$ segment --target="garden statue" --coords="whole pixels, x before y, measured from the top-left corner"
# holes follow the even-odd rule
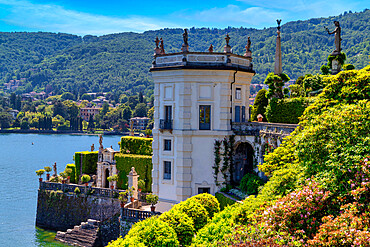
[[[91,152],[93,152],[95,148],[93,143],[91,146]]]
[[[230,38],[231,37],[227,34],[229,33],[227,33],[225,38],[226,44],[224,47],[224,52],[227,53],[231,53],[231,48],[229,44]]]
[[[334,23],[336,27],[333,32],[330,32],[328,28],[326,26],[325,28],[329,35],[334,34],[335,36],[335,42],[334,40],[335,45],[335,49],[332,53],[331,55],[339,55],[341,51],[341,29],[340,25],[338,21],[334,21]]]
[[[251,44],[250,37],[248,37],[247,44],[245,48],[246,48],[246,52],[250,52],[251,50],[250,51]]]
[[[277,19],[276,22],[277,20],[278,27],[277,28],[279,32],[281,28],[281,26],[280,25],[282,20],[280,19],[281,20]]]
[[[52,176],[57,177],[57,170],[56,161],[53,166],[54,175]]]
[[[226,46],[229,46],[230,37],[227,32],[225,39],[226,41]]]

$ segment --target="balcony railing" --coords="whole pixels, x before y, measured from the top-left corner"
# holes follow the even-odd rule
[[[171,130],[173,129],[172,124],[173,121],[171,120],[164,119],[160,119],[160,124],[159,128],[163,130]]]

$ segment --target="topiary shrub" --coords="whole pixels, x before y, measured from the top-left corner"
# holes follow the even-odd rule
[[[152,168],[152,156],[142,155],[123,154],[119,153],[115,155],[116,165],[119,172],[118,176],[119,176],[117,183],[118,188],[127,189],[127,184],[128,180],[127,176],[132,168],[133,166],[140,177],[140,179],[144,179],[145,185],[143,188],[143,192],[150,192],[151,190],[152,178],[151,174]]]
[[[72,171],[70,174],[70,182],[72,183],[76,183],[77,179],[76,178],[76,168],[75,164],[67,164],[66,166],[66,170],[69,169],[73,170]]]
[[[171,210],[169,211],[164,213],[158,218],[161,220],[169,224],[175,231],[180,244],[183,246],[187,246],[191,244],[193,238],[195,233],[194,223],[192,219],[186,214],[177,210]]]
[[[203,194],[199,194],[190,198],[190,200],[194,200],[200,203],[207,211],[209,215],[209,217],[211,220],[216,212],[217,214],[220,210],[220,205],[218,201],[215,196],[212,195],[207,193],[201,193]]]
[[[191,200],[191,198],[190,198],[185,201],[175,205],[172,209],[173,210],[177,210],[186,214],[193,220],[195,230],[197,231],[207,224],[209,217],[207,210],[196,200]]]
[[[140,246],[140,244],[145,244],[143,245],[149,247],[166,246],[179,246],[179,242],[175,230],[167,223],[160,220],[155,216],[136,223],[133,226],[119,246]],[[115,246],[113,245],[107,245],[110,246]]]
[[[113,240],[106,246],[109,247],[146,247],[145,244],[141,243],[139,239],[137,237],[133,237],[129,239],[125,239],[125,240],[120,236],[117,240]]]
[[[252,111],[251,120],[253,121],[257,121],[257,117],[260,113],[263,117],[263,121],[266,122],[267,120],[265,115],[267,104],[268,106],[268,99],[266,96],[267,90],[265,89],[261,89],[260,92],[259,90],[255,99]]]
[[[152,155],[152,143],[153,139],[151,138],[144,138],[128,136],[125,136],[121,138],[120,147],[120,152],[124,154],[149,155]]]
[[[246,173],[248,174],[244,175],[240,183],[240,189],[244,191],[249,195],[253,195],[258,193],[258,187],[262,186],[264,183],[262,179],[255,173]]]
[[[303,113],[311,100],[304,98],[290,98],[282,99],[272,98],[269,102],[266,111],[266,115],[268,122],[277,123],[281,123],[296,124],[299,122],[299,118]]]
[[[82,158],[82,175],[83,173],[90,174],[94,174],[96,173],[98,157],[98,151],[92,151],[94,152],[87,151],[83,151],[85,152],[76,152],[74,156],[75,163],[76,169],[76,181],[78,181],[78,179],[81,174],[80,175],[81,167],[81,156]]]

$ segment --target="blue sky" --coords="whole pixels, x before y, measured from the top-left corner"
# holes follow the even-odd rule
[[[136,32],[166,28],[211,27],[224,28],[228,26],[241,27],[263,28],[277,25],[275,19],[282,19],[284,24],[289,21],[302,20],[318,17],[325,17],[338,15],[346,11],[361,11],[366,8],[370,8],[369,0],[281,0],[277,1],[265,0],[210,0],[206,1],[198,0],[171,1],[157,0],[152,1],[146,0],[53,0],[0,0],[0,31],[6,32],[13,31],[36,31],[61,32],[82,35],[90,34],[97,35],[131,31]]]

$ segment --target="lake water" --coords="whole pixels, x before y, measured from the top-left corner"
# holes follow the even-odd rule
[[[64,170],[67,163],[74,163],[73,158],[74,153],[80,151],[89,151],[92,144],[94,143],[95,148],[99,147],[99,139],[97,135],[53,135],[31,134],[0,134],[0,246],[8,247],[49,246],[65,246],[53,241],[56,232],[42,230],[35,227],[35,222],[37,202],[38,178],[35,171],[46,166],[52,166],[56,161],[58,173]],[[103,141],[104,148],[112,146],[115,150],[119,150],[118,142],[120,141],[120,136],[104,136]]]

